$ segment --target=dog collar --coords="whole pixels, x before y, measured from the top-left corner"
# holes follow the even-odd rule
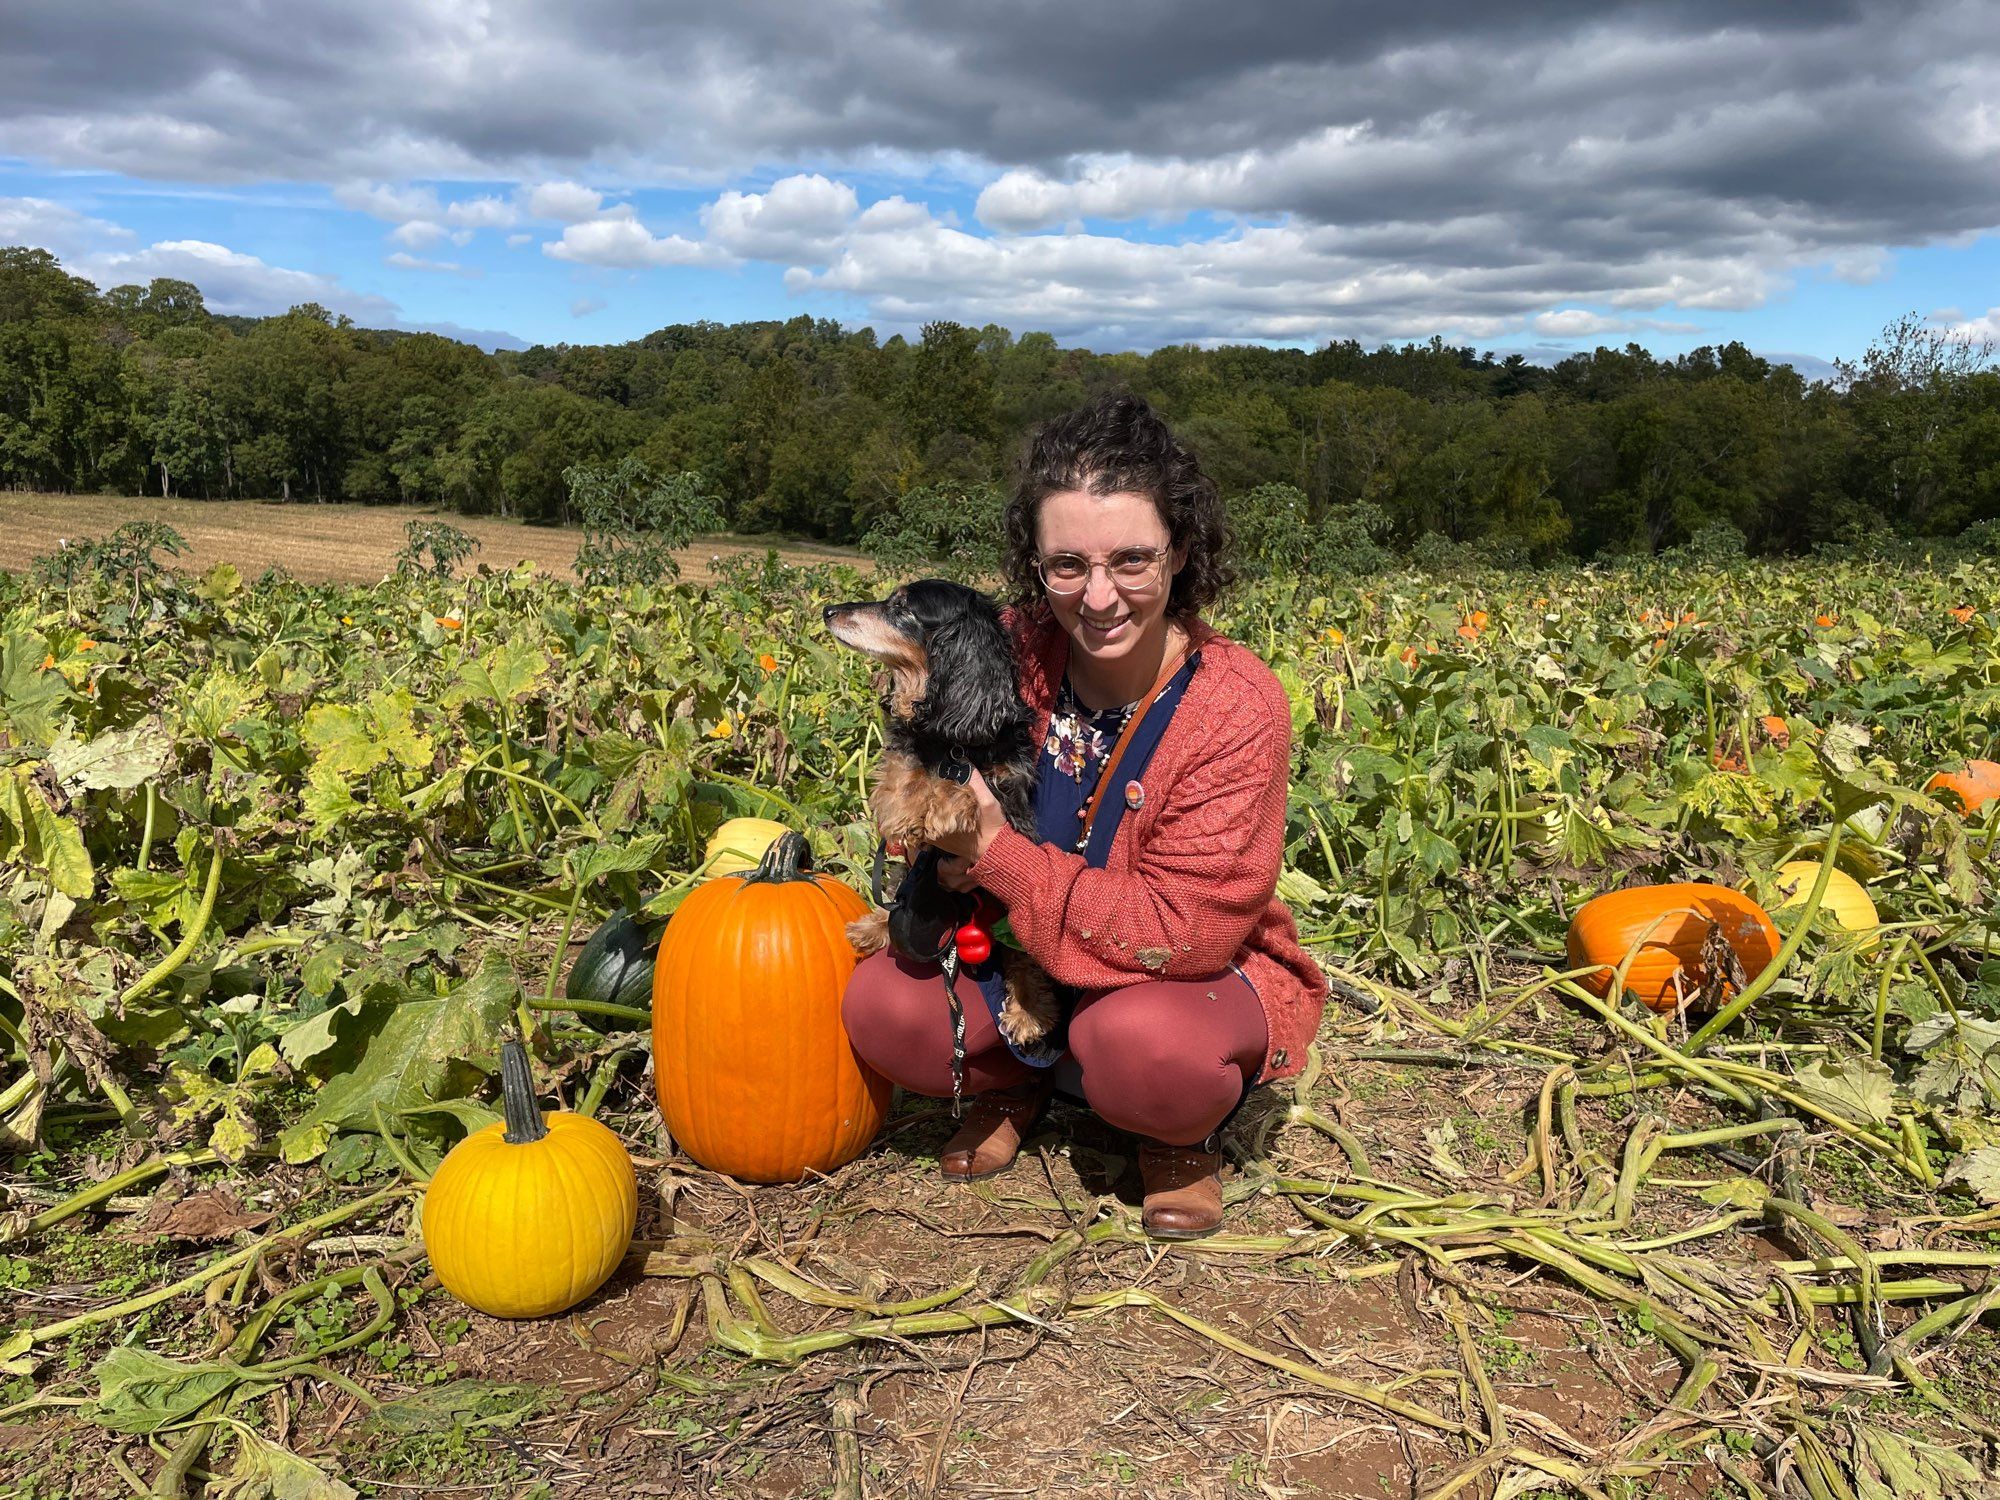
[[[935,766],[927,767],[938,778],[962,785],[969,783],[972,766],[962,745],[953,744],[950,748],[944,760]]]

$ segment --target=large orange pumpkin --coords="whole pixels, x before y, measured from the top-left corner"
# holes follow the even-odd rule
[[[1627,991],[1656,1011],[1672,1013],[1701,993],[1707,973],[1703,950],[1713,928],[1729,944],[1748,979],[1753,979],[1775,958],[1782,941],[1765,909],[1744,894],[1709,883],[1690,882],[1638,887],[1602,894],[1579,907],[1570,924],[1567,945],[1571,969],[1599,965],[1579,981],[1598,997],[1609,995],[1616,967],[1637,947],[1625,979]],[[1733,988],[1724,982],[1723,995]]]
[[[750,1182],[785,1182],[832,1170],[855,1158],[875,1136],[886,1114],[892,1085],[856,1058],[841,1022],[842,993],[856,960],[844,926],[868,910],[859,894],[830,875],[813,873],[804,837],[788,832],[772,843],[755,869],[707,880],[683,901],[666,931],[656,963],[653,1004],[654,1068],[661,1109],[676,1141],[700,1164]]]
[[[1968,759],[1961,773],[1937,773],[1927,785],[1926,790],[1932,792],[1943,790],[1955,793],[1967,813],[1976,812],[1986,804],[2000,798],[2000,763],[1981,759]]]

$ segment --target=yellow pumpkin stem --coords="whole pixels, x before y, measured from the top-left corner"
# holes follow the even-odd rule
[[[504,1139],[510,1144],[529,1144],[546,1138],[548,1131],[536,1099],[527,1055],[521,1042],[509,1038],[501,1044],[501,1059],[503,1112],[506,1124]]]

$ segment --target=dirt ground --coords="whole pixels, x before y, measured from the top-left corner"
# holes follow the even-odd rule
[[[102,537],[126,521],[154,520],[174,527],[189,543],[189,551],[173,561],[182,571],[199,572],[225,559],[250,578],[274,563],[303,581],[373,584],[390,572],[405,541],[404,522],[415,519],[444,520],[476,537],[481,545],[469,561],[501,570],[525,558],[552,576],[571,579],[581,531],[416,508],[251,501],[197,501],[0,491],[0,570],[23,570],[38,556],[54,550],[62,538]],[[720,535],[707,538],[678,554],[684,579],[699,582],[714,577],[707,564],[717,554],[761,553],[774,543],[767,538]],[[777,548],[789,563],[845,561],[866,569],[870,565],[851,550],[811,542],[784,541]]]
[[[1216,1241],[1164,1247],[1134,1233],[1140,1193],[1129,1140],[1082,1108],[1059,1102],[1010,1174],[969,1187],[941,1182],[935,1160],[953,1125],[941,1103],[907,1097],[867,1152],[829,1177],[794,1186],[748,1187],[697,1167],[667,1141],[641,1058],[631,1057],[600,1114],[632,1149],[640,1181],[639,1253],[570,1315],[520,1324],[485,1318],[451,1299],[411,1254],[389,1266],[401,1313],[393,1333],[340,1359],[345,1385],[303,1371],[255,1400],[263,1431],[367,1495],[924,1497],[1153,1495],[1495,1500],[1536,1484],[1468,1439],[1489,1408],[1468,1377],[1475,1356],[1517,1445],[1579,1464],[1597,1500],[1717,1500],[1738,1493],[1716,1463],[1746,1462],[1750,1412],[1672,1410],[1683,1368],[1641,1320],[1510,1254],[1441,1263],[1368,1236],[1313,1236],[1305,1209],[1365,1218],[1365,1199],[1309,1184],[1404,1183],[1461,1213],[1529,1213],[1578,1189],[1569,1174],[1541,1195],[1521,1170],[1544,1070],[1497,1057],[1476,1067],[1381,1043],[1380,1023],[1336,1004],[1319,1038],[1329,1068],[1302,1103],[1339,1123],[1373,1162],[1357,1180],[1341,1144],[1292,1118],[1289,1086],[1258,1091],[1232,1125],[1229,1232]],[[0,1402],[0,1494],[124,1494],[116,1464],[150,1477],[161,1463],[142,1439],[106,1431],[58,1407],[11,1428]],[[108,1274],[140,1287],[184,1274],[223,1247],[152,1245],[82,1226],[22,1255],[36,1275],[22,1310],[38,1320],[103,1299]],[[121,1338],[190,1359],[234,1325],[188,1296],[133,1328],[110,1328],[69,1348],[47,1395],[88,1404],[93,1361]],[[1862,1236],[1934,1205],[1822,1149],[1804,1164],[1814,1197]],[[1839,1324],[1819,1324],[1820,1376],[1785,1401],[1865,1400],[1868,1420],[1938,1436],[1936,1413],[1857,1373]],[[268,1166],[229,1175],[244,1201],[288,1224],[364,1193],[311,1168]],[[1686,1187],[1737,1170],[1703,1150],[1673,1156],[1674,1185],[1640,1187],[1631,1242],[1682,1233],[1711,1214]],[[272,1267],[272,1292],[405,1243],[408,1202]],[[976,1331],[921,1329],[842,1340],[876,1306],[928,1298],[955,1309],[999,1301],[1030,1315]],[[1734,1277],[1813,1248],[1748,1223],[1691,1251]],[[1993,1334],[1974,1327],[1929,1372],[1984,1412],[1996,1361]],[[775,1339],[812,1332],[834,1345],[790,1360],[734,1353],[712,1337],[715,1312]],[[1622,1102],[1582,1108],[1582,1138],[1612,1161],[1642,1116]],[[1679,1131],[1716,1123],[1701,1099],[1670,1091],[1643,1107]],[[737,1271],[723,1294],[716,1265],[775,1268],[818,1292],[805,1300]],[[273,1355],[358,1322],[356,1307],[274,1340]],[[1409,1404],[1402,1414],[1342,1394],[1350,1381]],[[1023,1274],[1035,1260],[1067,1249],[1033,1299]],[[569,1065],[567,1094],[614,1038]],[[1647,1454],[1644,1477],[1615,1479],[1617,1461]],[[1479,1239],[1441,1222],[1436,1250]],[[1765,1326],[1784,1348],[1790,1326],[1773,1311]],[[1783,1418],[1773,1385],[1758,1413]],[[1890,1333],[1914,1314],[1889,1308]],[[161,1190],[196,1191],[209,1174]]]

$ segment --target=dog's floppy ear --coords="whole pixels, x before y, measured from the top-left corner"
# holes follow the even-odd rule
[[[1026,723],[1026,711],[1020,701],[1011,646],[1000,623],[998,611],[985,598],[974,595],[954,617],[933,626],[928,633],[929,688],[915,718],[925,731],[956,744],[991,744],[1016,723]]]

